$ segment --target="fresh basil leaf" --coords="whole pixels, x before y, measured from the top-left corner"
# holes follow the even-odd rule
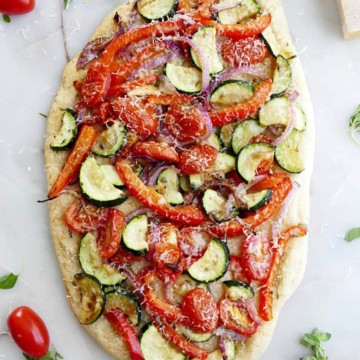
[[[325,342],[331,339],[331,334],[319,331],[316,327],[311,333],[304,334],[300,341],[301,344],[312,350],[313,354],[313,355],[302,358],[302,360],[328,360],[325,349],[322,344],[322,342]]]
[[[12,273],[9,274],[1,277],[0,278],[0,289],[10,289],[14,287],[17,281],[18,277],[19,276]]]
[[[72,0],[64,0],[64,8],[67,9],[70,4]]]
[[[345,236],[345,241],[350,242],[351,242],[356,239],[360,238],[360,227],[356,228],[354,228],[348,231]]]
[[[319,360],[314,356],[307,356],[302,358],[300,359],[302,360]]]
[[[316,346],[320,344],[320,340],[315,335],[311,334],[306,334],[302,337],[301,342],[301,344],[309,348],[313,347],[311,346]]]
[[[60,354],[55,350],[47,352],[44,356],[39,359],[40,358],[34,358],[24,353],[23,354],[24,358],[27,360],[59,360],[64,359],[61,354]]]
[[[10,23],[11,22],[11,18],[6,14],[3,14],[2,17],[4,22],[6,23]]]
[[[325,342],[330,340],[331,338],[331,334],[329,333],[324,333],[320,332],[316,327],[313,331],[313,334],[319,338],[320,342]]]
[[[352,116],[350,120],[349,128],[349,132],[351,137],[356,144],[360,145],[360,142],[358,137],[357,134],[360,130],[360,105],[359,105],[356,110],[354,114]]]

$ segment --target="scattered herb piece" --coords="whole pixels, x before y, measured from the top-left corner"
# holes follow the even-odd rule
[[[23,354],[24,358],[27,360],[59,360],[64,359],[62,355],[55,350],[51,351],[49,351],[49,352],[39,359],[37,359],[28,355],[24,353]]]
[[[350,242],[351,242],[356,239],[360,238],[360,227],[356,228],[354,228],[348,231],[345,236],[345,241]]]
[[[18,277],[18,275],[13,275],[15,274],[11,273],[10,274],[0,277],[0,289],[10,289],[14,287],[17,281]]]
[[[4,22],[6,23],[10,23],[11,21],[11,19],[8,15],[4,14],[2,16]]]
[[[354,114],[352,116],[350,120],[349,129],[350,135],[354,142],[360,145],[360,141],[356,135],[360,130],[360,105],[359,105],[356,110]]]
[[[48,118],[48,115],[42,113],[38,113],[39,115],[45,118]]]
[[[64,0],[64,8],[67,9],[70,4],[72,0]]]
[[[304,357],[300,360],[327,360],[329,359],[321,342],[325,342],[331,339],[331,334],[329,333],[324,333],[320,332],[316,327],[311,333],[307,333],[301,338],[300,343],[313,351],[313,355]]]

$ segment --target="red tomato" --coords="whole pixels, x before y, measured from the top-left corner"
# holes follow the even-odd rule
[[[8,317],[7,324],[12,338],[22,351],[31,357],[40,358],[48,352],[50,343],[48,331],[44,322],[30,307],[23,306],[14,310]]]
[[[230,256],[230,260],[229,269],[232,274],[233,279],[240,281],[244,281],[245,282],[250,283],[250,281],[247,275],[245,274],[244,269],[242,265],[241,259],[239,257],[235,256],[231,255],[233,256]]]
[[[147,156],[153,159],[171,162],[178,162],[179,160],[178,154],[173,147],[163,142],[148,141],[146,142],[139,142],[135,144],[132,150],[132,154],[136,156]]]
[[[183,313],[188,317],[190,322],[190,326],[195,330],[202,333],[211,332],[216,328],[218,324],[219,314],[215,300],[211,294],[207,291],[201,288],[195,288],[186,294],[183,299]]]
[[[260,233],[248,235],[245,240],[242,247],[242,264],[246,274],[253,280],[261,280],[265,279],[269,272],[273,254],[270,242],[266,234],[259,232]]]
[[[244,304],[238,302],[234,302],[228,299],[223,299],[220,303],[220,307],[219,311],[221,323],[227,328],[236,332],[244,336],[249,337],[253,335],[257,330],[257,325],[251,317],[249,313]]]
[[[118,249],[120,245],[121,238],[122,232],[125,227],[125,217],[121,211],[111,208],[113,209],[109,209],[107,226],[99,229],[97,243],[99,252],[104,258],[109,259],[115,254]]]
[[[4,14],[11,15],[17,15],[24,14],[30,12],[34,9],[35,5],[35,0],[0,0],[0,12]]]
[[[98,208],[92,205],[86,203],[79,200],[75,200],[65,212],[64,219],[67,226],[71,231],[75,232],[84,233],[95,230],[100,227],[106,225],[108,214],[108,209],[104,208]]]
[[[215,163],[217,156],[217,150],[213,147],[209,145],[205,144],[200,144],[192,147],[180,154],[179,159],[179,168],[183,175],[197,174],[207,170]]]
[[[222,48],[222,52],[224,60],[230,63],[234,67],[238,67],[242,65],[246,65],[255,64],[262,62],[269,54],[266,46],[263,41],[257,36],[247,38],[238,40],[228,39],[223,43]]]
[[[213,236],[210,232],[209,232],[203,227],[185,227],[180,230],[179,235],[179,245],[183,253],[188,256],[195,257],[201,257],[205,252]]]
[[[113,102],[113,109],[116,114],[123,120],[128,128],[135,131],[138,134],[143,137],[147,137],[156,132],[159,123],[157,114],[155,106],[151,104],[146,104],[144,101],[140,100],[135,103],[133,99],[127,98],[120,98]]]
[[[164,122],[172,136],[176,139],[183,143],[187,143],[196,141],[204,136],[207,132],[207,119],[205,119],[204,114],[195,106],[188,104],[177,103],[173,103],[170,107],[164,118]]]

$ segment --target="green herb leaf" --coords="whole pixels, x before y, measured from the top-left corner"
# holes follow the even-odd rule
[[[348,242],[351,242],[356,239],[360,238],[360,227],[356,228],[354,228],[348,231],[345,236],[344,240]]]
[[[11,273],[10,274],[0,277],[0,289],[10,289],[14,287],[17,281],[18,277],[18,275],[13,275],[15,274]]]
[[[70,4],[72,1],[73,0],[64,0],[64,8],[67,9]]]
[[[323,333],[316,328],[310,333],[304,334],[304,336],[300,339],[300,343],[305,346],[312,350],[313,354],[314,355],[307,356],[302,358],[301,360],[328,360],[325,349],[322,344],[322,342],[325,342],[331,339],[331,334],[327,333]]]
[[[11,19],[8,15],[4,14],[2,16],[4,22],[6,23],[10,23],[11,21]]]
[[[49,352],[39,359],[38,358],[34,358],[24,353],[23,354],[24,358],[27,360],[59,360],[64,359],[61,354],[60,354],[55,350],[51,351],[49,351]]]
[[[349,129],[350,135],[354,142],[360,145],[360,141],[358,137],[356,135],[360,130],[360,105],[359,105],[356,110],[354,114],[352,116],[350,120]]]

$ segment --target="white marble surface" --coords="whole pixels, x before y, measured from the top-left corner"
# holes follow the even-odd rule
[[[269,360],[281,360],[298,359],[308,351],[297,343],[299,336],[316,326],[332,333],[333,339],[325,345],[331,360],[351,360],[360,359],[359,337],[360,333],[360,240],[349,244],[341,238],[348,228],[360,225],[360,149],[350,140],[347,132],[349,116],[360,101],[360,40],[345,43],[342,39],[335,0],[284,0],[285,7],[292,34],[301,58],[314,105],[317,133],[315,168],[312,182],[311,201],[312,210],[309,255],[306,275],[299,288],[283,310],[272,343],[262,359]],[[35,11],[25,16],[12,18],[10,25],[0,21],[0,217],[0,275],[11,271],[22,274],[14,290],[0,290],[0,332],[6,329],[6,317],[9,311],[17,306],[26,304],[38,311],[47,323],[53,343],[66,360],[85,359],[109,359],[79,326],[70,312],[49,235],[46,205],[35,202],[46,197],[43,152],[43,138],[46,122],[38,113],[47,113],[60,82],[61,73],[66,61],[60,27],[62,0],[38,1]],[[64,14],[65,32],[71,56],[81,49],[99,22],[118,2],[114,0],[75,1]],[[15,360],[22,359],[21,354],[8,337],[2,336],[0,340],[0,358]]]

